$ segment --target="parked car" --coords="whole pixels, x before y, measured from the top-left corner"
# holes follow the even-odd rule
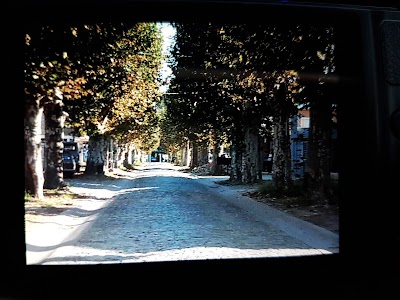
[[[79,153],[78,144],[75,142],[64,142],[63,155],[63,173],[64,177],[69,178],[73,177],[74,174],[80,171],[79,157]]]
[[[76,171],[76,162],[73,155],[69,152],[67,152],[63,154],[63,174],[65,178],[72,178]]]

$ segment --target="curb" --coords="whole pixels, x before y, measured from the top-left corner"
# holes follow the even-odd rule
[[[218,180],[200,180],[200,182],[210,188],[217,189],[219,194],[228,202],[254,216],[261,222],[271,224],[293,237],[304,242],[312,248],[320,250],[322,254],[326,254],[339,253],[339,235],[326,229],[288,214],[265,204],[240,194],[241,190],[234,189],[214,183]]]

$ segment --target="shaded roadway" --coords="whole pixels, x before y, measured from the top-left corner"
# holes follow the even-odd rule
[[[293,217],[248,197],[242,196],[244,186],[225,186],[217,184],[217,180],[226,180],[227,176],[198,176],[184,172],[179,168],[166,163],[148,163],[139,169],[131,172],[117,170],[120,179],[101,181],[88,181],[84,179],[71,179],[71,189],[80,194],[85,194],[89,197],[81,208],[73,208],[63,213],[63,225],[68,224],[66,220],[70,219],[69,234],[64,233],[65,238],[61,239],[62,234],[58,234],[59,239],[48,241],[51,246],[29,244],[29,252],[42,253],[42,257],[31,262],[41,264],[85,264],[188,260],[318,255],[338,253],[339,236],[315,225]]]

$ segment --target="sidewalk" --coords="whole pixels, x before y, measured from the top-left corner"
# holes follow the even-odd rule
[[[245,192],[249,190],[249,188],[245,186],[228,186],[216,184],[213,182],[220,180],[226,180],[225,176],[213,177],[215,176],[198,176],[202,180],[201,182],[219,192],[219,194],[224,195],[225,199],[234,205],[252,214],[257,216],[258,219],[273,225],[279,228],[283,231],[296,238],[301,240],[316,249],[320,249],[322,253],[329,254],[331,253],[339,253],[339,236],[335,233],[311,223],[300,219],[262,203],[242,195]],[[269,174],[263,174],[263,179],[267,180],[271,179]]]
[[[110,194],[108,200],[100,200],[93,196],[92,199],[79,199],[79,201],[74,202],[74,206],[57,215],[36,216],[25,221],[26,235],[25,234],[26,244],[26,262],[28,265],[35,264],[39,264],[50,255],[59,247],[73,243],[85,229],[89,227],[101,212],[103,208],[107,206],[112,200]]]

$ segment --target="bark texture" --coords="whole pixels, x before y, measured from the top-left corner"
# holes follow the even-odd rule
[[[217,175],[221,175],[222,169],[217,163],[217,158],[219,154],[220,150],[220,142],[216,132],[214,134],[214,138],[212,142],[212,154],[211,167],[210,171],[212,175],[217,176]]]
[[[242,149],[240,141],[236,140],[232,143],[231,149],[232,147],[231,154],[232,158],[231,163],[231,169],[230,180],[236,182],[242,182],[242,167],[241,169],[242,163]]]
[[[292,184],[291,167],[290,145],[289,124],[289,118],[284,115],[279,116],[274,118],[274,137],[273,154],[274,152],[273,161],[273,173],[272,177],[275,188],[282,191],[286,191]]]
[[[67,114],[63,112],[63,105],[61,99],[60,101],[50,102],[46,104],[44,112],[45,120],[45,159],[46,163],[45,168],[45,173],[44,188],[49,189],[55,189],[62,188],[64,185],[62,159],[63,161],[63,133],[64,125]]]
[[[44,180],[42,156],[41,135],[41,124],[44,108],[40,105],[40,101],[29,97],[33,97],[31,95],[27,95],[27,99],[25,109],[24,139],[25,161],[25,191],[34,197],[40,199],[44,198],[43,190],[44,184]]]
[[[198,144],[196,142],[192,142],[191,145],[191,153],[190,168],[198,167],[199,166],[198,157]]]
[[[304,182],[307,193],[311,200],[317,203],[325,204],[328,203],[332,195],[330,172],[331,153],[332,117],[331,106],[329,102],[323,99],[315,103],[310,110],[310,121],[309,144],[309,148],[307,162],[305,168],[305,175]]]
[[[106,159],[107,147],[106,138],[102,135],[98,135],[96,136],[91,136],[89,140],[88,147],[88,158],[86,167],[85,174],[90,175],[99,175],[104,174],[105,170],[104,171]]]
[[[242,155],[241,168],[242,178],[241,182],[247,184],[256,182],[261,179],[260,152],[260,141],[258,133],[257,135],[257,130],[248,127],[245,131],[244,140],[245,146],[245,150]]]

